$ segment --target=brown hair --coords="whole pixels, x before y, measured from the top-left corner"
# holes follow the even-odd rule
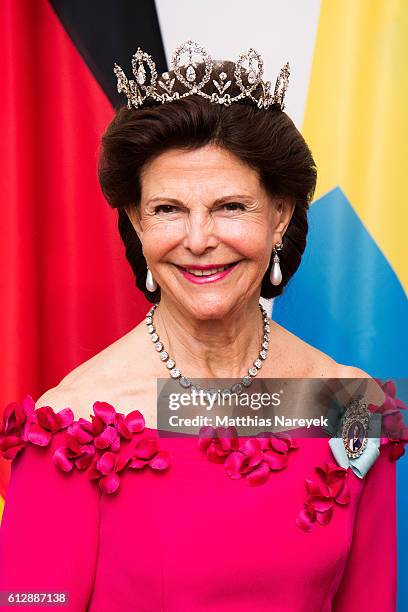
[[[151,302],[158,302],[160,298],[160,287],[153,293],[148,292],[145,287],[147,264],[142,252],[142,245],[123,207],[131,205],[139,206],[141,193],[140,172],[146,163],[164,151],[173,148],[195,149],[211,143],[224,148],[258,171],[261,183],[271,197],[286,197],[295,203],[293,215],[283,238],[283,248],[279,253],[283,281],[277,287],[271,284],[269,279],[270,265],[262,281],[260,294],[267,299],[281,294],[284,288],[299,266],[305,248],[308,229],[307,211],[315,190],[317,175],[316,167],[310,150],[304,139],[287,114],[278,107],[272,106],[267,109],[260,109],[253,103],[244,99],[228,107],[211,102],[197,95],[191,95],[186,98],[162,104],[148,101],[139,109],[128,109],[126,105],[119,108],[103,136],[98,171],[98,177],[103,192],[109,204],[118,210],[118,228],[126,250],[126,255],[135,276],[137,286]],[[236,96],[240,91],[233,78],[234,64],[230,62],[217,62],[215,66],[217,73],[224,71],[232,82],[229,93]],[[211,81],[204,86],[203,91],[211,94],[213,90]],[[184,89],[176,79],[174,90],[183,93]],[[197,64],[196,73],[202,74],[203,65]]]

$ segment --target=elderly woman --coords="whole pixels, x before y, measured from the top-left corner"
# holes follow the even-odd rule
[[[191,41],[176,51],[173,70],[157,79],[151,58],[139,50],[132,59],[136,82],[128,80],[115,64],[118,87],[128,97],[128,104],[118,109],[103,138],[99,175],[101,187],[110,205],[118,209],[119,229],[138,287],[153,305],[144,322],[70,373],[34,403],[30,396],[6,408],[2,432],[2,455],[14,461],[0,536],[0,587],[24,607],[26,592],[45,594],[37,605],[64,602],[70,610],[115,611],[291,610],[350,610],[369,605],[370,610],[395,610],[395,466],[384,443],[366,477],[336,459],[326,437],[298,438],[284,431],[270,437],[245,439],[213,429],[205,439],[192,436],[166,437],[157,436],[157,379],[168,378],[180,382],[180,391],[191,391],[196,379],[235,378],[246,388],[253,378],[368,378],[362,370],[341,364],[268,319],[259,299],[279,296],[299,266],[308,232],[307,213],[316,183],[316,169],[310,149],[282,107],[289,67],[282,69],[274,93],[262,79],[262,59],[252,50],[237,62],[215,62]],[[191,60],[197,51],[203,55],[201,63]],[[379,406],[385,396],[377,384]]]

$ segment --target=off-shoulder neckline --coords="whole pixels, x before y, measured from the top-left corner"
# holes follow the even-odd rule
[[[6,459],[13,459],[29,444],[38,447],[52,446],[52,461],[61,472],[85,471],[91,481],[97,481],[101,490],[106,493],[112,493],[118,489],[121,473],[125,470],[141,472],[143,468],[158,473],[167,471],[174,459],[173,453],[160,443],[158,429],[146,425],[143,413],[138,408],[126,414],[120,411],[111,403],[101,400],[94,400],[88,417],[77,417],[69,406],[57,411],[50,405],[38,405],[29,394],[20,402],[13,402],[5,408],[0,429],[0,454]],[[249,484],[262,484],[267,482],[270,473],[284,469],[293,451],[299,448],[296,430],[288,430],[262,438],[255,436],[239,436],[229,428],[227,437],[221,427],[209,427],[210,432],[198,432],[198,446],[211,462],[224,464],[226,475],[233,479],[246,479]],[[309,493],[313,497],[313,491],[321,491],[321,486],[325,486],[325,497],[338,501],[336,496],[329,491],[333,478],[344,480],[353,469],[353,465],[343,466],[333,452],[337,463],[325,460],[323,464],[316,467],[325,483],[311,483]],[[403,435],[394,439],[382,438],[377,442],[389,445],[389,458],[394,461],[404,454],[404,447],[408,440],[408,428]],[[308,531],[316,520],[314,508],[307,517],[303,509],[297,526]],[[397,402],[393,386],[388,389],[388,398]],[[60,432],[65,434],[53,443],[54,435]],[[306,503],[307,508],[313,506],[313,499],[308,499]],[[345,492],[339,503],[343,503],[347,496]]]
[[[35,402],[34,412],[36,412],[42,408],[51,408],[55,414],[58,414],[64,410],[70,410],[74,416],[72,424],[84,423],[86,422],[91,426],[95,418],[101,418],[101,413],[98,414],[98,408],[103,406],[109,409],[112,408],[113,412],[113,418],[117,417],[117,416],[126,418],[135,413],[138,413],[143,420],[143,431],[148,430],[152,432],[158,432],[157,427],[151,427],[147,425],[145,417],[142,411],[137,408],[127,413],[125,413],[115,407],[115,405],[108,401],[100,399],[93,401],[90,409],[90,413],[88,417],[77,416],[74,410],[68,406],[57,411],[51,404],[47,403],[37,406],[37,402]],[[105,423],[108,424],[111,419],[106,419]],[[32,399],[30,395],[27,395],[24,399],[28,398]],[[95,410],[95,405],[97,405],[97,413]]]
[[[98,415],[94,411],[95,404],[99,405],[103,404],[112,407],[115,415],[123,416],[126,420],[126,417],[136,412],[140,414],[143,419],[144,424],[143,431],[149,431],[157,435],[160,430],[156,427],[151,427],[147,425],[143,412],[139,409],[135,409],[127,413],[122,412],[115,407],[112,403],[105,400],[96,400],[92,403],[91,410],[93,411],[88,418],[84,417],[76,417],[74,411],[68,406],[57,411],[49,404],[45,404],[40,406],[36,406],[34,410],[35,412],[41,408],[51,408],[55,414],[58,414],[64,410],[71,410],[75,418],[73,419],[72,424],[82,423],[86,422],[91,426],[93,421],[92,416],[97,419]],[[294,437],[299,431],[303,431],[304,427],[298,427],[275,432],[279,435],[281,434],[285,435],[288,434]],[[176,434],[175,437],[185,437],[185,434]],[[248,438],[254,436],[245,436],[243,435],[239,438]],[[31,398],[28,394],[24,399]],[[189,433],[186,437],[190,437]]]

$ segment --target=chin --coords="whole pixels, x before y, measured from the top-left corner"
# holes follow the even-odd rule
[[[225,318],[231,310],[234,303],[230,298],[226,302],[224,298],[221,302],[219,298],[215,300],[209,300],[203,299],[198,303],[192,304],[188,299],[184,303],[185,308],[191,313],[191,317],[200,320],[217,320]]]

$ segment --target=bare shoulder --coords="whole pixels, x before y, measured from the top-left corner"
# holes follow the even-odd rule
[[[111,381],[117,379],[118,375],[123,372],[127,365],[127,357],[132,346],[137,351],[137,328],[134,329],[116,340],[100,351],[68,372],[60,382],[58,387],[67,388],[82,388],[87,385],[103,385],[111,383]]]
[[[375,379],[365,371],[357,367],[344,365],[339,365],[341,374],[340,374],[339,378],[346,378],[350,379],[350,385],[354,385],[357,390],[360,383],[358,379],[367,379],[366,384],[363,389],[363,394],[366,401],[381,407],[385,400],[385,393]]]
[[[56,386],[49,389],[36,401],[36,408],[47,405],[58,411],[67,407],[71,408],[76,418],[85,418],[89,420],[93,410],[93,404],[97,401],[104,401],[110,403],[117,409],[126,413],[134,409],[141,398],[145,385],[140,374],[140,367],[141,355],[147,354],[143,345],[143,335],[138,333],[138,326],[90,358],[69,371]],[[143,373],[149,375],[149,361],[144,355],[143,360]]]
[[[285,377],[334,378],[338,378],[342,376],[342,366],[326,353],[308,343],[279,324],[272,320],[273,330],[273,339],[269,350],[270,354],[271,371],[275,373],[278,369],[279,376]]]
[[[367,379],[364,395],[368,402],[381,406],[385,398],[384,392],[375,380],[367,372],[360,368],[339,363],[327,354],[306,342],[279,324],[273,322],[277,340],[277,358],[287,365],[288,376],[311,377],[315,378],[350,379],[347,383],[347,387],[350,393],[362,387],[360,379]]]
[[[73,411],[75,419],[82,417],[83,418],[89,419],[92,411],[93,402],[89,398],[85,398],[86,394],[83,389],[81,393],[77,388],[62,385],[58,385],[49,389],[36,400],[35,405],[36,409],[41,407],[48,406],[52,408],[56,413],[68,407]],[[95,397],[93,401],[97,400]]]

